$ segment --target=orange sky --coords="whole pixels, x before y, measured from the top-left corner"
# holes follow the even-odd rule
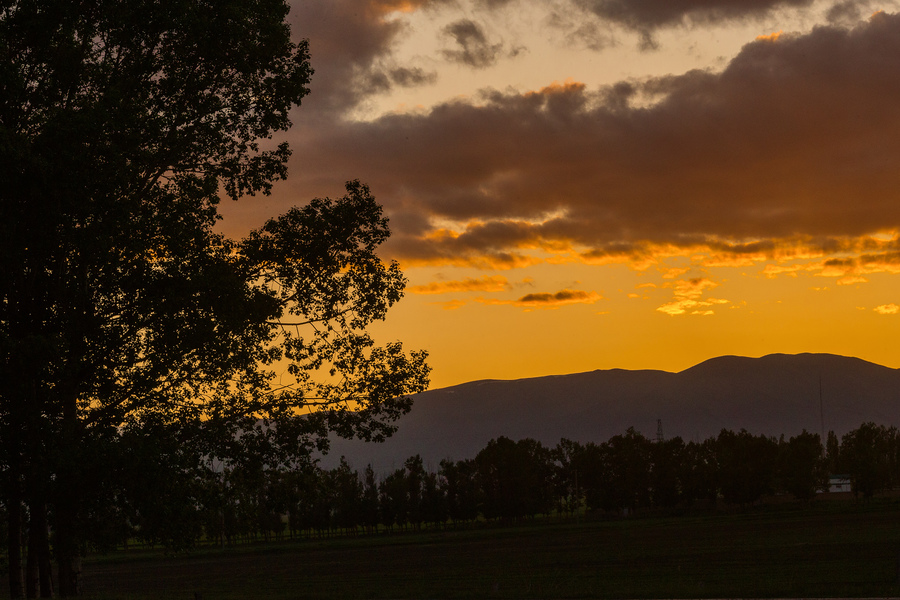
[[[315,72],[310,96],[296,113],[288,138],[294,150],[289,177],[272,195],[223,205],[223,230],[236,236],[312,196],[341,195],[345,180],[358,178],[368,184],[389,215],[393,233],[383,255],[400,261],[410,281],[406,297],[375,330],[378,338],[430,351],[434,388],[481,378],[514,378],[615,367],[679,370],[723,353],[756,356],[777,352],[832,352],[900,368],[900,286],[900,19],[895,2],[786,0],[605,0],[297,0],[290,16],[296,35],[309,38]]]

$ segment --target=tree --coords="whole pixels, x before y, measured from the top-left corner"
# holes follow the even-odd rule
[[[809,502],[814,498],[817,491],[827,487],[828,473],[820,436],[804,430],[801,434],[790,438],[789,442],[778,445],[781,453],[780,469],[784,489],[795,496],[798,500]]]
[[[755,436],[743,429],[737,433],[723,429],[717,438],[715,444],[719,469],[718,477],[721,493],[725,501],[743,506],[757,502],[766,493],[770,492],[773,486],[777,459],[778,447],[775,441],[764,436]]]
[[[368,464],[364,472],[363,481],[363,490],[361,502],[361,521],[367,533],[371,533],[375,532],[378,524],[378,488],[372,466]]]
[[[440,476],[443,495],[446,499],[449,518],[453,521],[454,526],[458,523],[472,522],[477,519],[481,495],[477,480],[477,469],[474,459],[455,461],[445,459],[440,461]]]
[[[484,500],[482,513],[486,519],[518,520],[551,510],[553,504],[551,452],[535,440],[528,438],[515,442],[503,436],[492,440],[476,455],[475,462]]]
[[[676,506],[684,500],[684,490],[685,486],[682,480],[686,473],[685,465],[686,455],[685,446],[681,437],[676,437],[653,444],[650,449],[651,463],[650,483],[652,502],[654,506],[662,508],[670,508]]]
[[[876,493],[888,487],[890,483],[890,460],[888,446],[888,431],[885,427],[868,422],[843,436],[840,451],[840,457],[850,476],[852,489],[856,496],[862,495],[866,499],[871,498]]]
[[[580,492],[584,497],[586,510],[591,512],[603,510],[605,495],[608,489],[609,483],[606,471],[604,449],[592,441],[579,448],[574,454],[571,462],[572,470],[578,475],[578,485]]]
[[[395,524],[404,529],[408,521],[409,501],[408,496],[409,488],[405,470],[397,469],[385,478],[379,485],[379,510],[382,524],[388,531],[392,531]]]
[[[20,536],[24,518],[52,518],[61,596],[78,594],[81,524],[95,499],[88,459],[112,432],[158,430],[203,454],[229,462],[245,451],[265,455],[267,464],[285,463],[323,442],[326,432],[378,440],[391,433],[391,422],[411,407],[407,394],[425,389],[428,371],[424,353],[405,354],[398,342],[378,349],[364,330],[401,297],[405,281],[396,264],[385,265],[374,252],[390,231],[367,186],[352,181],[341,200],[319,199],[273,220],[241,242],[214,233],[220,194],[231,199],[270,191],[273,181],[286,176],[288,144],[268,140],[290,126],[289,113],[307,93],[311,75],[307,42],[291,40],[285,0],[183,0],[162,4],[148,0],[0,0],[0,249],[5,257],[0,269],[0,489],[7,507],[11,596],[23,596]],[[280,390],[274,383],[271,364],[285,360],[296,381]],[[49,562],[36,557],[42,581],[49,580]]]
[[[650,493],[651,455],[652,443],[632,427],[629,427],[624,434],[614,436],[601,446],[603,455],[604,465],[602,472],[602,484],[600,506],[607,511],[633,511],[650,504]]]
[[[701,442],[690,441],[684,448],[684,459],[680,479],[682,483],[682,492],[685,503],[689,505],[696,501],[707,501],[715,505],[719,489],[718,480],[719,469],[715,438],[709,438]]]
[[[557,506],[557,510],[560,514],[564,512],[570,515],[578,510],[583,497],[584,475],[582,472],[582,482],[580,488],[578,479],[579,475],[575,458],[584,452],[584,445],[563,437],[552,451],[554,462],[553,483]]]
[[[408,508],[407,516],[410,524],[417,530],[421,527],[421,524],[424,519],[423,502],[423,487],[426,474],[421,456],[418,454],[407,459],[404,464],[406,473]]]

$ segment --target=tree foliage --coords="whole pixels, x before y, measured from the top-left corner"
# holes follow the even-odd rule
[[[364,330],[400,298],[405,281],[396,264],[383,264],[374,251],[389,234],[386,219],[366,186],[352,181],[342,199],[318,199],[272,220],[243,240],[231,240],[214,231],[220,199],[265,193],[287,173],[288,145],[274,138],[290,126],[290,112],[308,92],[311,75],[307,42],[292,40],[286,21],[288,3],[282,0],[177,0],[163,4],[148,0],[0,0],[0,245],[5,260],[0,265],[0,482],[11,531],[20,531],[24,518],[42,519],[43,507],[50,506],[61,595],[78,593],[78,561],[84,524],[112,491],[109,477],[98,482],[92,471],[123,473],[122,489],[134,464],[151,465],[163,439],[175,442],[181,459],[166,464],[171,482],[196,470],[202,456],[241,466],[250,457],[270,463],[289,462],[319,444],[328,432],[379,440],[390,434],[392,421],[409,409],[408,393],[422,390],[428,381],[424,353],[405,354],[398,342],[378,348]],[[9,543],[11,595],[22,595],[19,539]],[[120,454],[109,447],[127,442],[134,463],[117,467],[91,461]],[[196,504],[171,497],[169,503],[133,509],[138,522],[154,511]],[[275,368],[289,371],[290,381],[275,380]],[[153,443],[137,443],[152,431]],[[49,581],[49,563],[39,567]]]

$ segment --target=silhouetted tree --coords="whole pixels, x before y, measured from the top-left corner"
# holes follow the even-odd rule
[[[482,494],[477,481],[477,469],[474,459],[457,461],[445,460],[440,461],[440,472],[443,494],[446,499],[449,516],[454,524],[474,521],[477,517]]]
[[[727,502],[743,506],[759,501],[763,495],[772,491],[776,472],[778,449],[776,441],[763,436],[755,436],[743,429],[736,433],[723,429],[716,440],[715,445],[719,470],[718,480],[723,499]]]
[[[684,502],[689,505],[696,501],[705,501],[715,504],[719,490],[718,480],[719,468],[715,445],[716,445],[715,437],[699,442],[690,441],[684,448],[684,459],[680,479],[682,483],[682,494]]]
[[[360,511],[361,523],[369,533],[374,532],[378,524],[378,488],[372,464],[368,464],[364,472],[363,485],[363,490]]]
[[[395,524],[404,529],[408,521],[409,501],[408,494],[409,490],[404,469],[397,469],[383,480],[379,486],[379,504],[382,524],[391,532]]]
[[[861,495],[865,498],[870,498],[876,493],[886,488],[890,482],[890,466],[888,454],[887,431],[885,427],[868,422],[843,436],[840,451],[841,460],[851,478],[851,486],[855,495]]]
[[[820,435],[804,431],[800,434],[793,437],[787,442],[779,445],[780,459],[780,479],[782,487],[788,492],[792,494],[799,500],[807,502],[813,499],[817,491],[827,486],[828,475]]]
[[[550,511],[553,505],[551,476],[552,470],[550,452],[538,442],[528,438],[515,442],[504,436],[490,441],[475,457],[479,484],[483,493],[482,515],[489,519],[506,519],[515,520]]]
[[[584,450],[583,445],[563,437],[551,453],[554,461],[553,484],[557,505],[557,512],[571,514],[577,511],[583,498],[583,482],[579,483],[579,472],[576,462],[578,457]],[[581,474],[582,480],[585,474]]]
[[[418,454],[407,459],[405,463],[405,476],[407,484],[407,492],[408,508],[407,517],[409,522],[415,529],[419,529],[423,520],[423,487],[425,476],[425,470],[421,456]]]
[[[625,509],[632,511],[650,504],[650,480],[651,460],[650,456],[652,443],[631,426],[624,434],[615,436],[602,445],[603,466],[600,496],[600,504],[604,511],[621,511]]]
[[[671,508],[683,502],[685,466],[686,455],[683,440],[678,436],[659,443],[652,444],[650,450],[651,465],[650,474],[650,480],[651,500],[654,507]]]
[[[436,527],[443,526],[447,520],[449,515],[446,498],[444,494],[444,488],[437,473],[429,472],[424,475],[422,490],[422,516],[424,521]]]
[[[603,509],[603,496],[606,484],[606,469],[604,453],[601,447],[592,442],[590,442],[582,446],[576,446],[571,459],[571,470],[577,474],[580,493],[584,498],[585,506],[588,511],[597,511]]]
[[[355,531],[360,521],[362,493],[363,489],[358,473],[351,469],[346,459],[342,455],[339,465],[329,473],[335,494],[334,498],[335,504],[333,508],[334,525],[347,531]]]
[[[365,185],[351,182],[342,200],[317,200],[270,222],[239,243],[214,233],[220,192],[231,199],[270,190],[273,181],[286,176],[287,144],[259,143],[290,127],[289,113],[307,93],[311,73],[306,42],[292,42],[285,20],[289,4],[283,0],[229,0],[162,4],[145,0],[94,0],[90,2],[6,2],[0,5],[0,247],[4,259],[0,268],[0,484],[7,506],[50,507],[61,596],[77,594],[84,519],[93,502],[86,472],[95,435],[113,428],[165,425],[179,436],[199,434],[210,439],[206,452],[227,463],[241,452],[234,439],[268,450],[270,465],[308,451],[327,432],[380,440],[392,431],[391,421],[409,409],[408,393],[422,390],[428,376],[423,354],[405,355],[398,343],[376,348],[364,329],[401,297],[404,280],[396,264],[385,265],[374,252],[388,234],[386,220]],[[273,387],[265,364],[284,357],[296,382],[286,390]],[[9,544],[11,595],[22,594],[20,546]],[[21,531],[24,511],[8,510],[9,530]],[[323,384],[314,380],[321,368],[336,376]]]

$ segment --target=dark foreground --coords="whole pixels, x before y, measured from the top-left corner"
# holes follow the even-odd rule
[[[900,502],[884,499],[868,503],[820,501],[811,507],[769,506],[736,513],[582,521],[539,520],[520,527],[412,533],[320,541],[284,542],[219,550],[205,549],[186,557],[166,558],[156,553],[130,551],[87,560],[83,584],[88,597],[102,599],[176,598],[180,599],[311,598],[438,598],[603,597],[638,598],[767,597],[883,597],[900,595],[897,579],[900,554]]]

